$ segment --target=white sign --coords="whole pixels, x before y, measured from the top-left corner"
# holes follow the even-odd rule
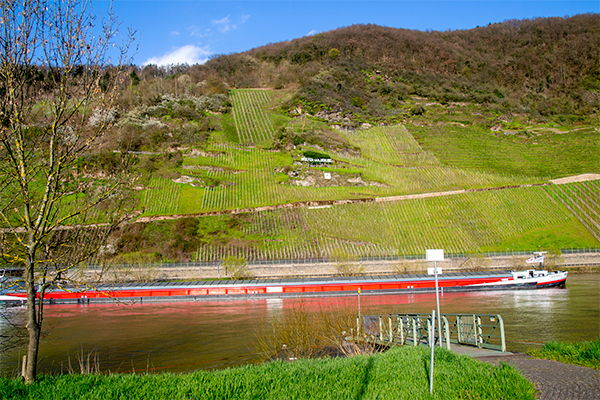
[[[283,288],[281,287],[267,287],[266,290],[267,293],[281,293],[283,292]]]
[[[442,249],[427,249],[426,252],[426,261],[444,261],[444,250]]]
[[[324,175],[324,179],[327,180],[331,180],[331,173],[325,172]]]
[[[435,268],[431,267],[433,268],[427,268],[427,271],[428,275],[434,275],[435,273]],[[437,267],[437,274],[442,274],[442,269],[439,267]]]

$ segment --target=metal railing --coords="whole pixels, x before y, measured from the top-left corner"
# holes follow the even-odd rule
[[[503,320],[500,315],[478,314],[444,314],[442,318],[450,342],[463,345],[472,345],[477,347],[498,350],[506,353],[506,344]]]
[[[389,314],[391,315],[365,316],[357,322],[357,339],[384,345],[416,346],[436,344],[438,339],[433,326],[431,314]],[[440,345],[450,349],[452,344],[467,345],[506,352],[506,344],[503,320],[500,315],[477,314],[442,314],[442,332]]]

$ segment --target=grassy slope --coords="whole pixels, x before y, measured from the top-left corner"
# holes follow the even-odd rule
[[[0,379],[0,397],[4,399],[117,399],[285,399],[412,399],[535,399],[534,387],[514,369],[506,365],[495,367],[476,361],[468,356],[459,356],[443,349],[436,349],[434,376],[434,396],[429,396],[429,350],[425,348],[397,348],[382,354],[335,359],[300,360],[293,363],[272,362],[267,364],[210,372],[204,371],[188,374],[82,376],[76,375],[69,376],[43,377],[38,383],[28,386],[16,379]]]
[[[598,132],[593,130],[573,131],[566,133],[551,133],[538,136],[524,135],[493,135],[490,130],[475,126],[460,127],[454,126],[428,126],[426,127],[411,127],[411,131],[422,145],[434,153],[445,164],[465,168],[507,174],[537,176],[555,178],[583,173],[600,171],[600,157],[593,157],[592,154],[600,154],[600,142]]]

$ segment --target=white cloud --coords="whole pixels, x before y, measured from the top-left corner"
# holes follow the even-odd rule
[[[230,17],[229,15],[219,20],[213,20],[211,21],[213,24],[218,26],[218,30],[222,32],[226,32],[233,29],[236,29],[237,27],[236,25],[231,23]]]
[[[243,24],[248,21],[251,15],[242,15],[239,19],[239,24],[235,23],[231,20],[230,15],[228,15],[221,19],[217,20],[213,20],[210,22],[214,25],[216,25],[218,30],[223,33],[233,30],[238,29],[239,25]]]
[[[312,30],[306,34],[308,35],[306,36],[311,36],[319,32],[315,31],[317,30]]]
[[[170,32],[171,36],[178,36],[181,34],[177,31],[174,31]]]
[[[189,36],[203,37],[206,35],[202,33],[202,29],[200,27],[193,25],[190,26],[185,29],[189,32]],[[210,30],[204,30],[207,32]]]
[[[152,57],[145,61],[143,65],[153,64],[161,66],[169,65],[186,64],[190,65],[197,64],[202,64],[208,60],[208,56],[212,54],[207,46],[202,48],[192,45],[186,45],[175,50],[160,57]]]

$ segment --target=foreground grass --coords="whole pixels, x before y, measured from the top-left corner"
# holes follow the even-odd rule
[[[470,357],[456,355],[444,349],[436,349],[434,396],[429,395],[429,350],[425,348],[396,348],[387,353],[338,359],[301,360],[293,363],[273,362],[256,366],[250,366],[211,372],[203,371],[186,374],[128,375],[92,375],[44,376],[35,384],[28,386],[17,379],[0,379],[0,398],[5,399],[395,399],[535,399],[534,387],[514,369],[505,365],[496,367],[476,361]]]
[[[593,341],[585,342],[568,343],[552,342],[548,342],[540,349],[535,349],[528,351],[528,354],[538,358],[548,359],[571,364],[579,365],[600,370],[600,338]]]

